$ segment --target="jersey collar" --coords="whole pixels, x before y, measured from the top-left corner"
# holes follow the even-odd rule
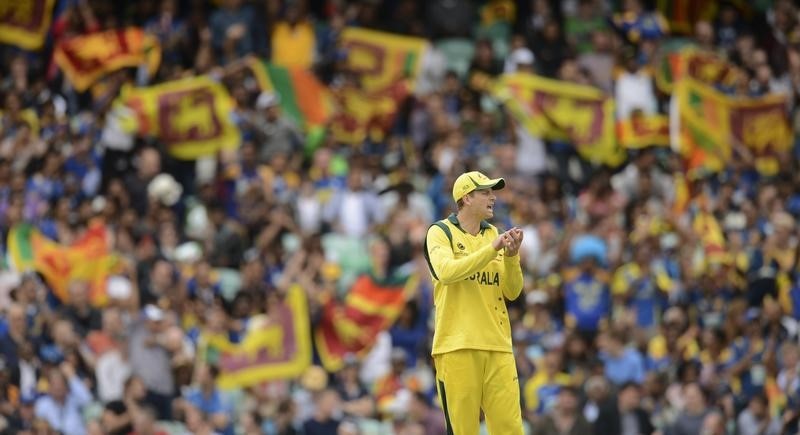
[[[449,222],[455,226],[463,232],[466,233],[466,231],[461,227],[457,217],[455,213],[451,213],[448,218]],[[480,223],[480,230],[482,231],[489,228],[491,226],[487,221],[483,220]]]

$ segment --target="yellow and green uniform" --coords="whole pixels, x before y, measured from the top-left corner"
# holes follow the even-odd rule
[[[479,233],[473,236],[462,229],[455,214],[437,222],[429,228],[425,243],[425,255],[434,284],[435,328],[432,349],[437,375],[437,383],[450,434],[478,434],[480,410],[484,410],[490,434],[522,434],[519,388],[515,363],[512,352],[511,329],[504,299],[514,300],[520,295],[523,282],[519,256],[508,257],[492,248],[492,242],[499,236],[498,229],[486,222],[481,222]]]

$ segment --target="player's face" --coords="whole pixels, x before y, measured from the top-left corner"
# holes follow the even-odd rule
[[[496,197],[493,190],[489,189],[484,190],[479,190],[474,192],[472,196],[472,208],[484,219],[488,219],[494,217],[494,208]]]

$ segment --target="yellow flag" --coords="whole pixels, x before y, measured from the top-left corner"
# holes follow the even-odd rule
[[[0,0],[0,43],[5,43],[29,50],[39,50],[43,45],[50,27],[55,0]]]
[[[564,140],[573,144],[582,157],[593,162],[616,167],[626,159],[625,151],[617,145],[615,134],[614,107],[613,99],[606,95],[600,89],[546,78],[525,73],[505,74],[492,88],[493,95],[506,104],[511,114],[534,135],[555,140]]]
[[[206,76],[200,76],[164,83],[156,86],[123,90],[122,101],[134,110],[137,115],[136,129],[139,134],[155,136],[165,143],[170,154],[178,159],[193,160],[203,156],[212,155],[222,149],[236,148],[240,142],[240,132],[231,119],[234,103],[224,86]]]

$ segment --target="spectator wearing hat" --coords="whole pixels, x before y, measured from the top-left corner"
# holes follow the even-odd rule
[[[304,144],[304,137],[297,125],[281,112],[280,107],[281,99],[279,94],[265,91],[258,95],[255,105],[256,111],[250,116],[245,118],[244,128],[252,133],[258,149],[259,163],[268,164],[276,154],[296,157]]]
[[[525,73],[534,73],[535,56],[531,50],[523,45],[513,50],[509,55],[504,68],[504,73],[512,73],[516,72]]]
[[[574,329],[590,338],[594,336],[603,324],[607,322],[610,311],[611,304],[607,273],[601,266],[604,256],[604,243],[596,243],[600,239],[592,238],[579,238],[573,243],[572,261],[577,267],[568,269],[564,276],[564,286],[566,317],[566,326]]]
[[[612,282],[611,289],[615,299],[620,301],[622,305],[627,306],[632,318],[636,327],[645,334],[645,340],[655,333],[659,315],[667,303],[667,292],[670,288],[661,288],[669,283],[669,279],[654,269],[652,256],[653,248],[651,243],[641,242],[634,246],[634,257],[633,261],[620,266],[615,273]]]

